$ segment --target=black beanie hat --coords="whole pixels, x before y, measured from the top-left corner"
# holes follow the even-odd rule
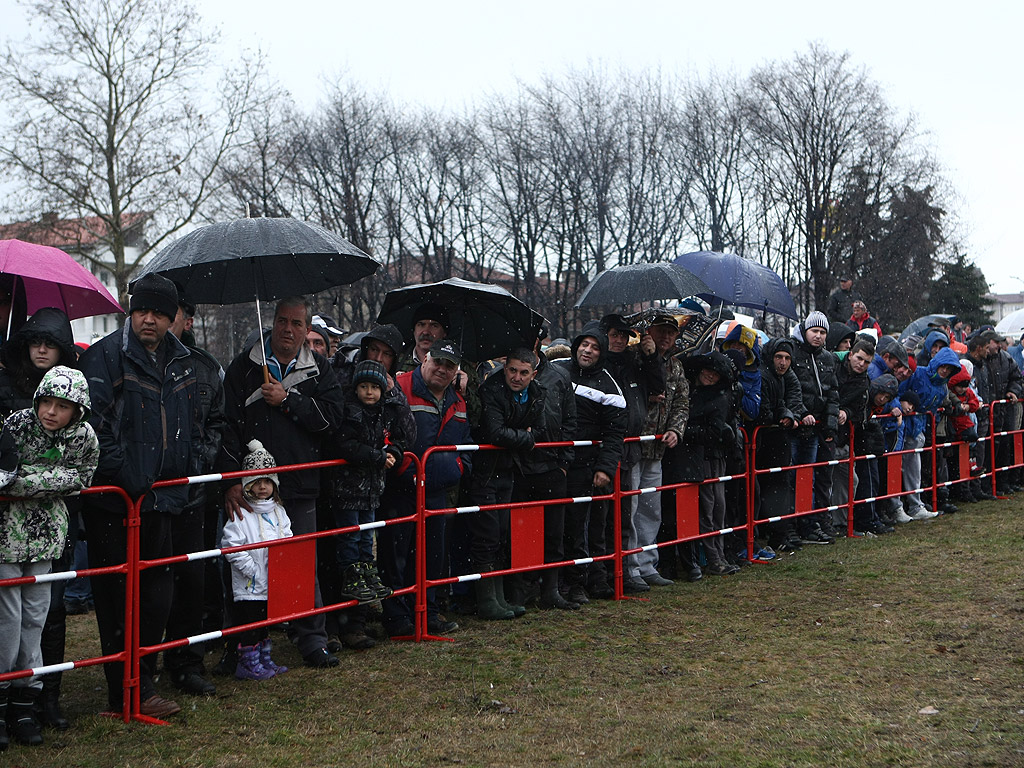
[[[364,360],[357,365],[354,372],[352,382],[353,388],[362,382],[369,382],[378,385],[384,393],[387,389],[387,373],[385,367],[380,362],[371,360]]]
[[[414,313],[413,318],[413,325],[423,320],[432,320],[441,324],[447,332],[450,323],[448,310],[441,305],[435,303],[427,302],[419,306]]]
[[[178,293],[177,289],[172,281],[158,274],[147,274],[133,283],[129,307],[129,313],[138,310],[152,310],[165,315],[173,321],[178,311]]]

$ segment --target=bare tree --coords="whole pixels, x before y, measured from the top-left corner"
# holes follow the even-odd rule
[[[96,222],[90,235],[109,248],[109,256],[101,250],[83,252],[83,256],[113,274],[124,298],[129,277],[142,258],[192,221],[218,185],[217,171],[235,145],[241,121],[255,100],[254,86],[262,64],[259,56],[238,70],[224,73],[214,88],[212,73],[217,70],[213,52],[218,36],[205,30],[195,9],[182,0],[61,0],[32,3],[31,10],[44,29],[44,38],[7,46],[0,69],[0,91],[12,115],[0,151],[2,167],[20,182],[21,214],[55,213]],[[126,262],[125,241],[129,226],[142,215],[151,221],[139,258]]]

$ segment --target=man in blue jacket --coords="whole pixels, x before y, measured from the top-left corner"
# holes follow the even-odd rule
[[[416,423],[416,439],[409,450],[421,458],[431,446],[463,445],[472,442],[466,412],[466,402],[453,384],[463,357],[456,342],[441,338],[434,342],[419,367],[396,376],[396,382],[405,395]],[[378,534],[378,559],[384,583],[396,590],[414,584],[416,575],[415,530],[411,524],[385,526]],[[451,451],[441,451],[430,455],[424,470],[427,509],[443,509],[452,506],[453,494],[463,475],[469,471],[469,454]],[[400,468],[397,477],[389,476],[380,507],[380,518],[391,519],[413,515],[416,503],[413,464],[408,458]],[[443,573],[446,560],[446,516],[428,517],[426,532],[426,565],[428,578],[438,579]],[[398,596],[383,602],[385,629],[391,637],[412,635],[414,600],[411,596]],[[428,631],[432,634],[444,634],[458,629],[458,624],[440,617],[434,589],[427,589],[427,611]]]
[[[188,501],[188,486],[150,490],[155,481],[190,476],[200,470],[204,440],[202,415],[195,365],[190,352],[169,330],[178,310],[178,292],[172,281],[155,274],[138,279],[130,300],[130,316],[123,327],[92,345],[81,357],[81,367],[88,380],[93,409],[90,420],[100,440],[101,457],[93,484],[121,486],[133,499],[144,496],[141,509],[140,554],[144,560],[171,556],[171,515],[180,514]],[[90,566],[101,567],[126,562],[125,505],[118,495],[84,495],[83,500]],[[172,600],[173,578],[169,567],[145,569],[140,578],[140,644],[155,645],[163,639]],[[124,651],[124,576],[110,575],[93,578],[92,582],[102,654]],[[141,658],[141,713],[162,719],[181,711],[178,703],[160,697],[155,690],[156,654]],[[120,712],[123,704],[123,665],[116,662],[105,664],[109,709]]]

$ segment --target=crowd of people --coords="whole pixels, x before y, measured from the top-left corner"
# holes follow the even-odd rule
[[[67,317],[58,309],[38,310],[5,342],[0,373],[0,481],[9,496],[33,498],[4,502],[0,522],[0,579],[70,569],[80,524],[92,568],[124,563],[127,537],[123,499],[111,493],[65,496],[89,486],[116,485],[141,502],[140,556],[150,560],[217,547],[234,548],[223,560],[145,569],[140,578],[139,642],[145,646],[266,620],[270,577],[265,542],[337,527],[353,531],[317,540],[314,605],[346,604],[346,608],[288,622],[287,635],[309,668],[333,668],[343,647],[364,651],[384,639],[414,635],[414,598],[393,594],[416,581],[415,523],[381,524],[414,515],[416,461],[434,446],[491,445],[501,449],[432,451],[423,468],[427,509],[482,508],[474,513],[429,515],[424,536],[427,578],[481,573],[475,584],[427,589],[427,628],[432,635],[455,632],[459,615],[511,621],[534,608],[572,611],[613,595],[611,562],[575,563],[615,552],[616,514],[625,551],[623,590],[630,595],[738,571],[748,560],[830,543],[847,532],[848,490],[854,493],[852,530],[863,536],[884,535],[898,525],[958,511],[955,503],[990,498],[988,435],[1020,428],[1021,350],[988,327],[960,336],[940,320],[914,349],[887,335],[845,278],[823,312],[813,310],[784,337],[772,338],[690,298],[676,307],[594,319],[571,339],[548,340],[546,328],[496,361],[468,361],[442,305],[418,305],[410,330],[379,324],[348,345],[332,318],[314,314],[303,296],[278,302],[270,332],[256,333],[226,369],[196,344],[191,329],[194,307],[162,276],[137,280],[125,326],[78,354]],[[617,473],[623,490],[646,489],[813,463],[813,514],[767,522],[794,512],[795,471],[756,474],[757,552],[746,552],[746,537],[727,533],[677,545],[674,489],[607,500]],[[66,608],[62,581],[0,588],[0,671],[28,669],[63,661]],[[60,707],[60,672],[0,683],[0,742],[42,743],[42,726],[69,727]],[[568,500],[543,506],[543,562],[571,564],[502,576],[487,575],[510,567],[510,502]],[[282,673],[265,627],[230,634],[213,672],[261,682]],[[699,531],[706,534],[746,523],[746,485],[736,480],[699,485]],[[125,580],[116,574],[90,579],[102,653],[124,650]],[[163,653],[163,669],[177,690],[194,696],[214,693],[202,646],[188,645]],[[157,655],[141,659],[141,713],[158,719],[175,715],[181,706],[157,690]],[[971,476],[962,477],[954,451],[940,448],[934,481],[941,483],[936,508],[919,491],[932,485],[931,467],[915,449],[956,440],[970,444]],[[241,481],[152,488],[159,479],[250,470]],[[125,706],[122,664],[105,664],[108,709]],[[902,494],[879,500],[888,486],[886,452],[902,452]],[[683,345],[680,332],[698,319],[712,329],[718,330]],[[1012,437],[996,437],[997,466],[1013,464]],[[1019,469],[998,473],[998,492],[1019,491]],[[279,466],[342,459],[327,470],[276,471]],[[846,463],[851,447],[857,458],[852,479]]]

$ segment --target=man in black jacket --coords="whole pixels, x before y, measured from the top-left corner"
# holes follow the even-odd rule
[[[291,297],[278,303],[270,336],[265,340],[259,339],[231,362],[225,377],[225,411],[227,420],[218,465],[221,472],[241,471],[248,442],[256,438],[269,450],[279,466],[319,461],[323,440],[340,422],[343,405],[343,394],[333,371],[326,359],[310,351],[304,344],[311,320],[309,304],[304,297]],[[316,502],[319,491],[320,471],[315,469],[280,473],[280,495],[296,536],[316,531]],[[291,635],[307,665],[315,667],[337,666],[339,660],[327,651],[324,618],[322,614],[290,622]],[[234,480],[225,490],[225,512],[232,519],[249,507],[242,496],[242,483]],[[322,605],[319,586],[314,584],[314,600],[317,607]]]
[[[824,347],[830,324],[824,314],[813,310],[793,331],[794,350],[792,367],[801,385],[803,404],[808,413],[801,420],[797,436],[793,443],[793,465],[801,465],[832,460],[835,454],[839,415],[839,401],[836,374],[839,359]],[[827,529],[832,526],[827,512],[798,518],[797,528],[804,543],[829,544],[835,541]],[[831,505],[832,466],[822,465],[814,468],[813,509],[823,509]]]
[[[144,496],[141,509],[140,554],[143,559],[156,559],[171,555],[171,516],[182,513],[188,499],[187,485],[150,490],[154,482],[197,474],[202,467],[203,423],[195,364],[188,349],[168,331],[178,311],[178,296],[174,283],[158,275],[148,275],[136,281],[130,303],[130,316],[124,327],[92,345],[81,357],[81,367],[88,380],[93,409],[90,419],[100,441],[101,457],[93,485],[117,485],[134,498]],[[119,497],[107,494],[82,497],[90,566],[99,567],[126,562],[125,506]],[[169,567],[145,569],[140,578],[140,643],[153,646],[163,640],[172,598],[173,578]],[[102,653],[111,654],[124,650],[124,577],[117,575],[93,577],[93,589]],[[181,710],[175,702],[161,698],[155,690],[156,654],[141,658],[141,713],[162,719]],[[120,711],[123,703],[122,663],[105,664],[110,710]]]
[[[581,497],[609,493],[621,457],[627,420],[625,399],[617,383],[604,366],[609,341],[596,320],[586,325],[571,346],[571,358],[555,362],[569,373],[574,388],[577,416],[576,440],[600,441],[600,445],[576,448],[575,462],[568,472],[567,489],[570,496]],[[588,502],[569,506],[566,511],[565,530],[566,555],[574,559],[591,557],[587,537],[587,528],[604,531],[608,502]],[[569,566],[564,573],[568,589],[566,597],[569,601],[584,604],[589,601],[586,566]],[[613,592],[607,581],[606,571],[603,564],[594,564],[588,586],[591,594],[596,597],[611,597]]]

